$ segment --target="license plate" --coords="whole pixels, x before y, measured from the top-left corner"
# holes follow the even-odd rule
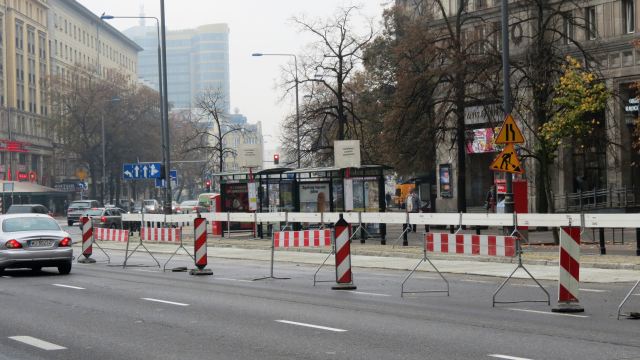
[[[53,240],[30,240],[29,243],[29,247],[51,247],[53,244]]]

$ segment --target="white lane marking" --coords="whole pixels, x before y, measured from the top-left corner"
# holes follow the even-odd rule
[[[274,320],[277,322],[293,325],[294,325],[313,328],[337,332],[345,332],[348,330],[341,329],[322,326],[304,323],[296,322],[285,320]]]
[[[363,295],[378,296],[387,297],[392,296],[388,294],[374,293],[367,292],[353,291],[348,291],[348,293],[358,294]]]
[[[42,340],[29,336],[13,336],[8,338],[34,347],[49,351],[52,350],[63,350],[67,348],[61,346]]]
[[[0,276],[3,278],[13,278],[10,276]]]
[[[582,315],[578,315],[562,313],[549,312],[545,311],[541,311],[525,309],[509,308],[509,310],[516,311],[527,312],[541,314],[548,315],[563,316],[572,317],[583,318],[587,318],[590,316]]]
[[[512,360],[533,360],[528,358],[516,357],[507,355],[495,354],[490,354],[487,356],[491,357],[503,359]]]
[[[253,281],[249,280],[238,279],[228,278],[215,278],[218,280],[228,281],[245,282],[253,283]]]
[[[54,286],[60,287],[73,289],[80,290],[85,290],[85,288],[81,287],[74,286],[61,284],[51,284]]]
[[[154,302],[164,303],[167,304],[181,306],[189,306],[189,304],[175,302],[157,299],[151,298],[140,298],[143,300]]]
[[[135,271],[144,272],[157,273],[161,272],[159,270],[155,270],[139,269],[132,269]]]
[[[362,291],[346,291],[353,294],[363,295],[378,296],[392,296],[388,294],[370,293]]]
[[[607,290],[593,289],[582,288],[578,290],[581,291],[587,292],[600,293],[607,293],[611,291]]]
[[[491,281],[481,280],[462,279],[461,281],[465,282],[476,283],[492,283]]]

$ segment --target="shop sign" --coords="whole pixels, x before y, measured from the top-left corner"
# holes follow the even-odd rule
[[[26,153],[30,151],[25,147],[30,144],[24,142],[16,141],[4,140],[0,140],[0,151],[8,152],[21,153]]]
[[[628,101],[628,105],[625,106],[625,111],[628,112],[638,112],[639,110],[640,100],[637,98],[630,98]]]
[[[359,167],[361,166],[360,145],[360,140],[335,140],[334,143],[334,166],[340,168]]]
[[[62,183],[58,183],[54,184],[54,188],[57,190],[67,192],[78,192],[82,190],[82,183],[80,182],[60,182]]]
[[[496,124],[502,121],[503,112],[499,104],[491,104],[489,105],[485,105],[473,106],[465,107],[464,111],[465,115],[465,125],[474,125],[490,123]]]
[[[19,181],[27,181],[29,180],[29,176],[27,172],[19,171],[16,174],[16,179]]]

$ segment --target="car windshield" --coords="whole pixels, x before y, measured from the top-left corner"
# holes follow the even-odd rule
[[[190,201],[185,201],[180,204],[180,206],[195,206],[197,205],[197,201],[193,200],[188,200]]]
[[[2,222],[2,228],[3,232],[16,232],[27,231],[50,230],[58,231],[60,228],[58,224],[54,219],[46,217],[18,217],[14,218],[10,218],[6,219]]]
[[[98,216],[102,215],[103,211],[102,209],[92,209],[84,212],[84,215],[93,216]]]
[[[155,201],[153,200],[145,200],[144,203],[144,205],[148,206],[151,205],[155,205]]]

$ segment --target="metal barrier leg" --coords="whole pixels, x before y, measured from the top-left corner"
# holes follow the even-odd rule
[[[180,240],[180,244],[178,248],[176,249],[165,263],[163,266],[163,272],[166,271],[166,266],[177,253],[180,249],[183,249],[191,259],[195,261],[195,256],[190,253],[186,247],[184,247],[183,242],[183,237],[181,232]]]
[[[321,264],[317,269],[314,274],[313,280],[314,278],[313,286],[320,282],[332,282],[335,280],[329,280],[323,281],[317,280],[317,275],[321,269],[325,264],[329,258],[333,255],[335,255],[335,251],[333,249],[327,256]]]
[[[123,268],[126,268],[128,259],[141,247],[147,252],[147,254],[151,256],[156,263],[158,267],[158,268],[162,268],[161,264],[159,262],[142,242],[141,238],[139,244],[135,247],[131,253],[125,256],[124,265],[123,263]],[[128,242],[127,244],[127,249],[128,247]]]
[[[636,289],[640,284],[640,280],[635,283],[635,284],[627,294],[623,300],[618,307],[617,316],[618,321],[619,319],[621,314],[622,308]],[[627,315],[631,316],[632,312]]]
[[[404,244],[404,239],[406,239],[407,235],[408,228],[406,224],[403,224],[403,231],[396,239],[392,245],[392,248],[396,248],[395,247],[402,238],[403,240],[403,246],[407,246],[405,245]]]
[[[495,307],[495,304],[509,304],[513,303],[534,302],[545,302],[550,306],[550,294],[526,268],[523,264],[521,256],[522,252],[519,241],[517,242],[518,260],[518,265],[511,273],[501,284],[496,290],[493,295],[493,300],[492,307]],[[547,296],[547,300],[528,300],[506,301],[496,301],[496,297],[498,294],[513,276],[518,269],[523,269],[527,274]]]
[[[446,292],[448,297],[450,294],[450,288],[449,283],[447,280],[435,265],[431,261],[426,255],[425,251],[423,258],[419,261],[405,278],[401,284],[401,298],[405,294],[420,293],[435,293]],[[433,290],[411,291],[405,291],[404,289],[406,283],[417,270],[418,268],[423,262],[428,262],[442,279],[446,285],[446,290]]]
[[[281,279],[285,280],[286,279],[291,279],[287,277],[275,277],[274,274],[274,270],[275,250],[275,246],[273,238],[272,239],[271,253],[270,268],[270,272],[269,276],[258,278],[253,279],[253,281],[256,281],[270,279]]]
[[[599,228],[599,236],[600,254],[602,255],[606,255],[606,248],[605,239],[604,228]]]
[[[101,250],[103,254],[107,257],[107,263],[110,264],[110,258],[109,256],[104,250],[97,242],[98,241],[94,241],[93,244],[94,245],[99,249]]]

